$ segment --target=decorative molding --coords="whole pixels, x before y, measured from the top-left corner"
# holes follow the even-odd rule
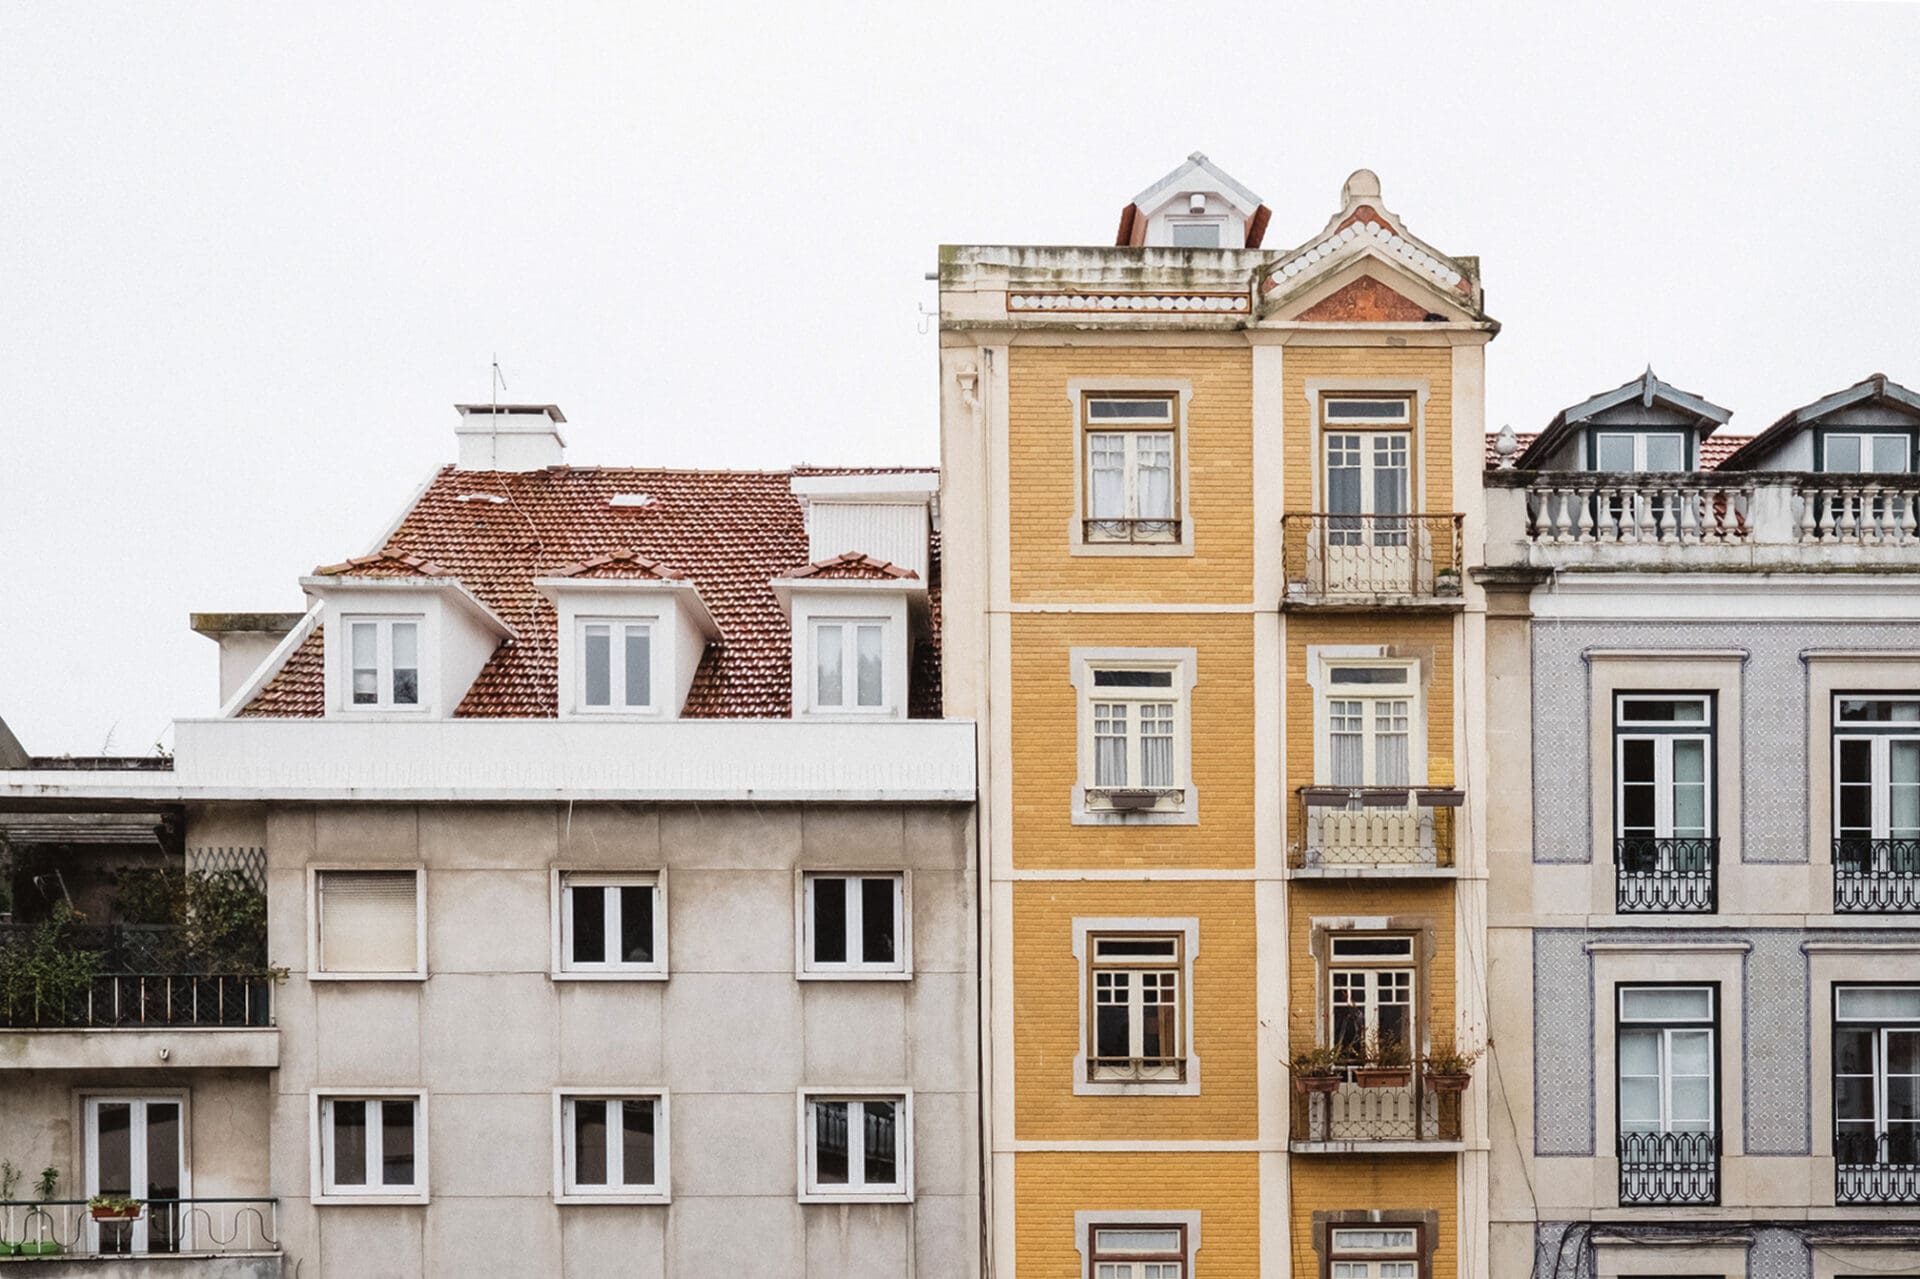
[[[1188,312],[1247,315],[1251,309],[1250,295],[1240,293],[1185,291],[1177,292],[1146,292],[1068,289],[1048,292],[1014,291],[1007,295],[1008,312],[1129,313],[1167,313]]]

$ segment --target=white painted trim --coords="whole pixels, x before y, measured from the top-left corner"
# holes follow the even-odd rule
[[[177,1104],[179,1116],[179,1199],[193,1198],[191,1149],[192,1117],[189,1088],[164,1088],[74,1089],[74,1102],[78,1111],[79,1157],[82,1196],[89,1199],[100,1193],[97,1136],[97,1109],[100,1101],[140,1103],[144,1119],[144,1104],[152,1102]],[[138,1122],[130,1123],[130,1166],[138,1171],[143,1182],[149,1161],[144,1127]],[[195,1251],[192,1240],[193,1214],[187,1211],[179,1221],[179,1250],[188,1253]],[[151,1218],[144,1212],[131,1231],[136,1253],[145,1250]],[[89,1218],[84,1221],[86,1246],[97,1252],[99,1243],[99,1225]],[[144,1200],[153,1196],[143,1193],[132,1197]]]
[[[1111,1225],[1126,1226],[1172,1225],[1185,1227],[1187,1256],[1183,1259],[1183,1272],[1190,1277],[1196,1272],[1196,1255],[1201,1246],[1201,1213],[1197,1210],[1150,1211],[1134,1210],[1076,1211],[1074,1216],[1075,1246],[1080,1258],[1080,1279],[1089,1279],[1092,1263],[1090,1234],[1093,1227]]]
[[[1168,557],[1191,557],[1194,553],[1193,521],[1189,499],[1189,462],[1190,404],[1193,394],[1191,378],[1116,375],[1111,377],[1074,377],[1067,380],[1073,461],[1073,503],[1066,544],[1071,556]],[[1177,505],[1180,533],[1175,543],[1088,543],[1084,537],[1086,466],[1082,402],[1089,391],[1154,392],[1173,395],[1177,403],[1177,419],[1171,428],[1176,435]]]
[[[1746,941],[1702,942],[1676,941],[1641,941],[1609,942],[1591,941],[1584,944],[1586,953],[1669,954],[1745,954],[1751,952],[1752,944]],[[1646,923],[1636,920],[1635,926],[1645,927]]]
[[[610,870],[580,866],[555,865],[550,868],[550,979],[556,981],[665,981],[670,977],[667,869]],[[625,883],[650,885],[654,888],[653,941],[655,963],[646,966],[630,965],[584,970],[565,967],[565,889],[568,879],[575,875],[600,882],[597,886]]]
[[[280,641],[256,669],[217,711],[217,719],[235,718],[282,669],[288,659],[308,638],[324,613],[325,605],[316,600],[290,631]]]
[[[1265,611],[1256,604],[1210,603],[1180,604],[1161,604],[1114,602],[1110,603],[1010,603],[1003,611],[1014,613],[1047,614],[1254,614]]]
[[[1014,1139],[1003,1142],[995,1148],[1012,1153],[1259,1153],[1288,1152],[1289,1143],[1239,1139],[1197,1140],[1041,1140]]]
[[[1199,824],[1199,793],[1192,773],[1193,690],[1197,680],[1197,648],[1145,648],[1073,646],[1069,651],[1069,677],[1076,694],[1076,776],[1069,796],[1072,825],[1138,826],[1143,825],[1187,826]],[[1178,810],[1133,812],[1088,810],[1085,791],[1094,783],[1094,759],[1091,668],[1104,664],[1167,668],[1174,671],[1174,686],[1170,691],[1179,704],[1176,711],[1175,784],[1184,789],[1183,804]]]
[[[1685,572],[1557,572],[1550,583],[1530,593],[1535,620],[1615,621],[1632,618],[1672,621],[1813,621],[1824,624],[1852,621],[1898,622],[1920,619],[1920,592],[1900,588],[1906,585],[1920,586],[1920,580],[1885,574],[1791,572],[1729,573],[1693,571]]]
[[[431,1201],[428,1157],[429,1095],[425,1089],[409,1087],[366,1087],[330,1086],[309,1089],[310,1202],[315,1206],[384,1206],[425,1205]],[[406,1192],[330,1194],[325,1191],[321,1113],[323,1099],[381,1099],[411,1097],[416,1103],[414,1132],[415,1170],[414,1189]]]
[[[615,1087],[563,1086],[552,1089],[553,1201],[560,1205],[665,1205],[671,1202],[671,1142],[670,1091],[664,1087]],[[652,1191],[625,1190],[605,1192],[567,1191],[566,1186],[565,1149],[566,1145],[565,1104],[568,1100],[601,1098],[612,1100],[644,1097],[656,1100],[654,1155],[656,1179]]]
[[[1370,666],[1407,669],[1410,673],[1403,696],[1414,704],[1409,720],[1408,745],[1409,785],[1427,786],[1429,743],[1428,708],[1432,700],[1429,688],[1433,676],[1432,663],[1414,657],[1392,655],[1392,645],[1308,645],[1306,654],[1307,682],[1314,691],[1313,704],[1314,753],[1313,772],[1316,786],[1329,784],[1332,760],[1327,702],[1332,698],[1329,668],[1336,665]],[[1351,697],[1367,702],[1369,709],[1377,700],[1394,700],[1392,694],[1368,690],[1380,687],[1361,685]]]
[[[1072,1091],[1075,1096],[1198,1096],[1201,1091],[1201,1062],[1195,1046],[1193,968],[1199,948],[1199,920],[1193,917],[1073,917],[1071,950],[1075,960],[1078,1010],[1078,1036],[1072,1066]],[[1088,934],[1107,933],[1179,933],[1183,937],[1180,1021],[1185,1061],[1184,1077],[1178,1082],[1143,1081],[1094,1081],[1087,1078],[1088,1039],[1090,1031],[1090,1011],[1087,1005],[1089,961]]]
[[[801,1087],[796,1091],[797,1107],[798,1201],[803,1204],[912,1203],[915,1197],[913,1153],[915,1143],[913,1093],[912,1088],[855,1088]],[[811,1137],[808,1115],[810,1102],[816,1099],[857,1101],[872,1100],[891,1100],[900,1102],[896,1156],[901,1187],[899,1191],[868,1192],[826,1191],[812,1190],[810,1169]],[[849,1156],[855,1148],[850,1131]]]
[[[1000,878],[1016,881],[1061,882],[1267,882],[1288,878],[1284,870],[1134,867],[1130,868],[1060,869],[1014,869],[1006,872]]]
[[[365,981],[398,982],[425,981],[428,977],[426,946],[426,866],[421,862],[368,863],[315,862],[306,866],[307,904],[307,962],[304,975],[308,981]],[[327,972],[320,968],[320,925],[318,913],[318,880],[321,873],[336,872],[350,873],[395,872],[412,871],[416,878],[416,969],[411,972],[382,973],[372,972]]]
[[[1325,430],[1320,411],[1322,395],[1347,392],[1404,394],[1413,397],[1412,423],[1397,425],[1409,432],[1410,514],[1426,512],[1427,467],[1425,463],[1427,436],[1427,406],[1431,396],[1431,379],[1420,377],[1341,376],[1303,378],[1303,391],[1308,407],[1308,462],[1311,479],[1310,491],[1313,511],[1324,510],[1325,473],[1323,441]],[[1362,431],[1394,429],[1390,424],[1378,428],[1360,427]]]
[[[865,982],[901,982],[913,980],[912,939],[912,870],[897,868],[844,869],[823,867],[814,869],[798,868],[794,871],[794,896],[795,978],[801,981]],[[807,952],[807,935],[811,920],[807,909],[809,881],[817,877],[850,879],[867,878],[899,879],[898,967],[885,967],[850,964],[837,968],[813,968]]]

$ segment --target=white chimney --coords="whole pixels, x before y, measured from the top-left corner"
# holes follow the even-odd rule
[[[565,445],[557,426],[567,420],[556,405],[499,404],[456,404],[462,419],[456,430],[459,447],[457,469],[471,471],[532,471],[563,464]]]

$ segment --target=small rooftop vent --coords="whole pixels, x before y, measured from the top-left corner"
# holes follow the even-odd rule
[[[611,496],[608,500],[609,505],[616,508],[644,508],[652,505],[655,499],[649,494],[641,493],[619,493]]]
[[[481,502],[491,504],[505,504],[508,500],[502,495],[486,493],[465,493],[457,496],[455,500],[462,503],[475,502]]]

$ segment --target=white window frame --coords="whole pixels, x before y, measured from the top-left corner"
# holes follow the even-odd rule
[[[891,716],[895,711],[889,697],[891,676],[889,652],[892,619],[884,616],[817,615],[809,618],[808,702],[814,711],[828,714],[854,716]],[[870,626],[879,632],[880,670],[880,701],[872,705],[858,705],[858,629]],[[829,704],[821,696],[819,658],[823,642],[820,633],[823,627],[841,628],[841,678],[843,701]],[[850,693],[853,699],[852,704],[845,700]]]
[[[1377,774],[1377,701],[1404,701],[1408,703],[1407,786],[1414,788],[1428,785],[1428,728],[1424,665],[1419,659],[1384,657],[1378,647],[1317,646],[1309,650],[1310,682],[1314,689],[1314,781],[1317,786],[1333,786],[1333,745],[1332,702],[1361,700],[1363,704],[1363,774],[1370,778]],[[1333,670],[1350,668],[1401,669],[1407,673],[1403,684],[1333,684]]]
[[[98,1108],[101,1103],[121,1103],[137,1108],[142,1122],[130,1123],[130,1165],[141,1170],[149,1164],[144,1110],[148,1103],[175,1104],[179,1109],[179,1198],[193,1198],[190,1092],[186,1089],[86,1089],[77,1093],[80,1123],[78,1130],[81,1149],[81,1193],[90,1198],[99,1192]],[[175,1224],[176,1242],[181,1253],[194,1251],[194,1224],[191,1211],[181,1211]],[[136,1254],[149,1248],[152,1214],[144,1212],[128,1232]],[[85,1239],[89,1248],[99,1250],[102,1223],[87,1221]]]
[[[1078,1037],[1072,1065],[1072,1093],[1082,1096],[1193,1096],[1201,1093],[1202,1061],[1196,1049],[1194,976],[1193,969],[1200,947],[1198,918],[1188,917],[1074,917],[1071,924],[1079,1009]],[[1180,944],[1177,1027],[1184,1067],[1179,1078],[1093,1078],[1089,1068],[1095,1012],[1093,1001],[1094,938],[1098,937],[1174,935]]]
[[[1226,249],[1239,247],[1226,243],[1227,216],[1223,215],[1168,214],[1163,216],[1168,227],[1168,238],[1166,247]],[[1181,227],[1212,227],[1217,231],[1216,244],[1209,246],[1177,244],[1177,229]]]
[[[1421,1228],[1410,1223],[1381,1222],[1364,1224],[1329,1224],[1327,1236],[1327,1269],[1332,1279],[1423,1279]],[[1389,1244],[1370,1252],[1350,1241],[1344,1244],[1340,1236],[1379,1235],[1408,1235],[1406,1247]]]
[[[1720,1023],[1719,992],[1713,985],[1702,983],[1630,983],[1615,985],[1616,1040],[1621,1039],[1630,1027],[1659,1030],[1657,1072],[1660,1102],[1659,1126],[1651,1131],[1659,1134],[1699,1131],[1717,1135],[1720,1131],[1719,1027]],[[1704,1035],[1707,1046],[1707,1128],[1703,1130],[1678,1129],[1673,1126],[1673,1042],[1682,1035]],[[1650,989],[1701,991],[1707,994],[1708,1016],[1702,1019],[1630,1017],[1625,1010],[1627,994]],[[1626,1076],[1624,1057],[1616,1045],[1616,1096]],[[1616,1135],[1625,1135],[1624,1119],[1617,1106],[1614,1120]]]
[[[1823,474],[1908,474],[1912,472],[1913,442],[1910,436],[1897,431],[1851,430],[1827,429],[1821,433],[1821,465]],[[1905,463],[1899,472],[1879,472],[1868,465],[1877,444],[1880,440],[1896,440],[1900,445]],[[1851,471],[1837,471],[1831,465],[1831,445],[1835,438],[1849,438],[1859,441],[1861,466]]]
[[[1088,1041],[1085,1046],[1091,1080],[1154,1083],[1178,1081],[1185,1068],[1185,1048],[1189,1040],[1185,1019],[1189,998],[1186,986],[1188,967],[1184,955],[1185,931],[1151,933],[1129,930],[1117,933],[1095,932],[1087,935],[1084,977],[1089,987],[1086,997],[1091,1007],[1086,1027]],[[1102,974],[1125,975],[1129,1063],[1144,1061],[1145,1026],[1148,1008],[1169,1005],[1173,1008],[1173,1052],[1165,1055],[1173,1064],[1136,1071],[1132,1065],[1101,1067],[1095,1049],[1098,1035]],[[1101,956],[1103,942],[1165,942],[1171,952],[1169,958]],[[1147,1002],[1148,977],[1171,978],[1172,999]],[[1157,979],[1150,984],[1157,989],[1165,988]]]
[[[375,1087],[369,1088],[332,1087],[311,1090],[309,1119],[310,1151],[310,1197],[315,1206],[427,1204],[429,1200],[428,1134],[429,1130],[429,1095],[424,1089]],[[397,1100],[414,1101],[414,1182],[404,1187],[376,1188],[384,1134],[382,1125],[368,1123],[366,1159],[369,1185],[336,1187],[331,1180],[332,1125],[331,1104],[341,1100],[380,1103]]]
[[[428,713],[431,705],[429,679],[431,667],[428,624],[424,613],[385,614],[360,612],[342,614],[339,619],[340,637],[338,648],[341,667],[342,713],[376,715],[411,715]],[[393,701],[393,676],[392,634],[394,625],[414,626],[416,639],[415,668],[416,699],[412,704]],[[354,694],[354,635],[356,626],[373,625],[376,629],[376,701],[369,703],[356,702]]]
[[[1193,695],[1197,666],[1196,649],[1075,648],[1070,650],[1071,678],[1077,692],[1077,775],[1071,798],[1073,824],[1149,824],[1192,825],[1199,821],[1199,798],[1192,773]],[[1097,783],[1096,704],[1121,702],[1173,705],[1172,786],[1148,808],[1115,807],[1110,798],[1096,792],[1121,788],[1101,787]],[[1096,670],[1141,670],[1170,672],[1170,685],[1165,688],[1115,688],[1094,685]],[[1130,737],[1130,782],[1138,763],[1138,734]],[[1128,716],[1130,735],[1138,722],[1137,711]]]
[[[1179,779],[1175,761],[1179,731],[1179,696],[1174,692],[1176,672],[1170,669],[1121,667],[1113,664],[1099,664],[1090,673],[1095,740],[1095,786],[1104,789],[1163,789],[1177,787]],[[1102,742],[1116,740],[1122,743],[1121,777],[1102,779],[1099,775]],[[1147,741],[1165,742],[1167,776],[1157,779],[1148,777]],[[1103,675],[1139,675],[1157,681],[1152,684],[1127,685],[1103,683]]]
[[[554,1200],[556,1204],[595,1205],[663,1205],[671,1202],[670,1097],[668,1089],[648,1087],[560,1087],[552,1091],[554,1170]],[[572,1180],[573,1132],[572,1109],[580,1101],[624,1101],[648,1099],[654,1101],[654,1181],[649,1184],[632,1183],[610,1184],[606,1189],[583,1189]],[[609,1146],[610,1161],[613,1153],[611,1138]]]
[[[1321,1041],[1328,1046],[1338,1046],[1334,1030],[1339,1008],[1355,1005],[1335,1003],[1333,992],[1337,985],[1336,975],[1359,975],[1361,982],[1362,1044],[1348,1045],[1357,1049],[1381,1035],[1381,1007],[1406,1007],[1407,1042],[1402,1045],[1411,1057],[1417,1056],[1424,1037],[1421,1013],[1422,947],[1419,935],[1400,932],[1344,929],[1326,933],[1324,994],[1325,1010]],[[1376,942],[1393,941],[1406,943],[1405,954],[1364,954],[1345,956],[1338,953],[1342,942]],[[1405,988],[1406,999],[1383,999],[1383,985],[1395,991]],[[1397,980],[1384,984],[1380,976],[1391,973]]]
[[[843,1089],[823,1088],[800,1088],[797,1093],[799,1203],[909,1203],[914,1201],[913,1141],[913,1089],[866,1088]],[[849,1182],[846,1186],[822,1185],[817,1181],[814,1136],[813,1107],[816,1102],[844,1102],[858,1104],[868,1102],[893,1102],[897,1107],[895,1164],[899,1181],[871,1188],[855,1177],[864,1178],[864,1149],[856,1162],[851,1109],[849,1113]]]
[[[1095,536],[1082,529],[1087,541],[1102,543],[1138,540],[1163,544],[1179,542],[1179,522],[1182,517],[1180,476],[1180,397],[1170,392],[1087,391],[1082,396],[1083,430],[1081,444],[1086,489],[1082,496],[1089,522],[1165,522],[1169,526],[1164,533],[1138,539]],[[1095,440],[1104,437],[1116,437],[1121,451],[1121,510],[1119,514],[1095,513],[1092,508],[1095,469],[1093,464]],[[1164,515],[1143,513],[1141,504],[1144,440],[1165,439],[1168,509]],[[1095,420],[1094,405],[1119,402],[1164,406],[1164,415]]]
[[[1073,470],[1073,498],[1065,532],[1070,556],[1191,557],[1194,553],[1195,524],[1190,497],[1189,441],[1193,390],[1190,379],[1157,377],[1112,376],[1068,378],[1063,422],[1071,433],[1061,438],[1061,448],[1071,451]],[[1173,518],[1177,523],[1174,537],[1137,541],[1087,536],[1091,486],[1088,399],[1165,397],[1173,401],[1173,424],[1118,425],[1121,430],[1171,431],[1173,435]]]
[[[661,667],[659,659],[663,640],[661,618],[650,616],[631,616],[583,615],[575,618],[573,650],[577,664],[573,680],[573,711],[582,716],[657,715],[661,709]],[[608,705],[598,706],[588,704],[587,632],[594,627],[609,628]],[[625,702],[626,684],[625,644],[632,630],[642,631],[647,639],[648,699],[645,704],[629,705]],[[616,651],[615,638],[620,641]]]
[[[306,977],[310,981],[424,981],[428,978],[426,933],[426,875],[424,865],[418,863],[388,864],[352,864],[329,862],[310,864],[307,869],[308,958]],[[328,873],[389,873],[413,873],[415,877],[415,921],[416,961],[414,969],[391,972],[332,972],[321,968],[320,878]]]
[[[796,935],[795,977],[804,981],[910,981],[913,977],[912,950],[912,871],[881,868],[853,869],[817,868],[797,870],[795,877]],[[889,879],[895,882],[894,900],[896,913],[895,962],[884,964],[850,960],[837,963],[813,960],[813,915],[814,881],[821,878],[846,880]],[[846,918],[848,955],[856,954],[865,906],[858,892],[848,894]]]
[[[1615,838],[1690,839],[1713,839],[1717,834],[1716,740],[1718,732],[1715,698],[1710,691],[1644,691],[1616,690],[1613,695],[1613,828]],[[1654,748],[1655,830],[1651,836],[1626,836],[1625,831],[1625,754],[1628,741],[1652,741]],[[1698,835],[1677,836],[1674,832],[1674,743],[1680,741],[1699,742],[1702,754],[1704,831]],[[1643,721],[1626,719],[1625,705],[1629,702],[1698,702],[1702,708],[1701,720]]]
[[[1600,464],[1601,441],[1608,439],[1626,439],[1632,442],[1632,465],[1628,473],[1647,473],[1652,471],[1648,459],[1649,441],[1656,438],[1676,440],[1679,444],[1682,464],[1678,471],[1687,471],[1688,433],[1684,431],[1636,431],[1596,429],[1594,441],[1594,471],[1606,471]]]
[[[669,977],[667,883],[667,871],[617,871],[583,868],[555,867],[551,873],[551,930],[550,977],[559,981],[663,981]],[[577,963],[572,960],[572,913],[569,908],[572,887],[616,888],[646,886],[653,889],[653,962],[645,964],[613,962]],[[618,894],[609,893],[604,903],[609,937],[617,936]]]
[[[1833,836],[1839,838],[1892,839],[1892,817],[1891,742],[1920,740],[1920,720],[1845,722],[1839,717],[1842,702],[1875,702],[1920,703],[1920,694],[1892,692],[1862,692],[1858,693],[1836,693],[1831,697],[1832,774],[1831,795]],[[1857,784],[1843,781],[1841,751],[1842,741],[1863,741],[1869,744],[1870,827],[1867,836],[1842,836],[1841,807],[1844,787]]]

